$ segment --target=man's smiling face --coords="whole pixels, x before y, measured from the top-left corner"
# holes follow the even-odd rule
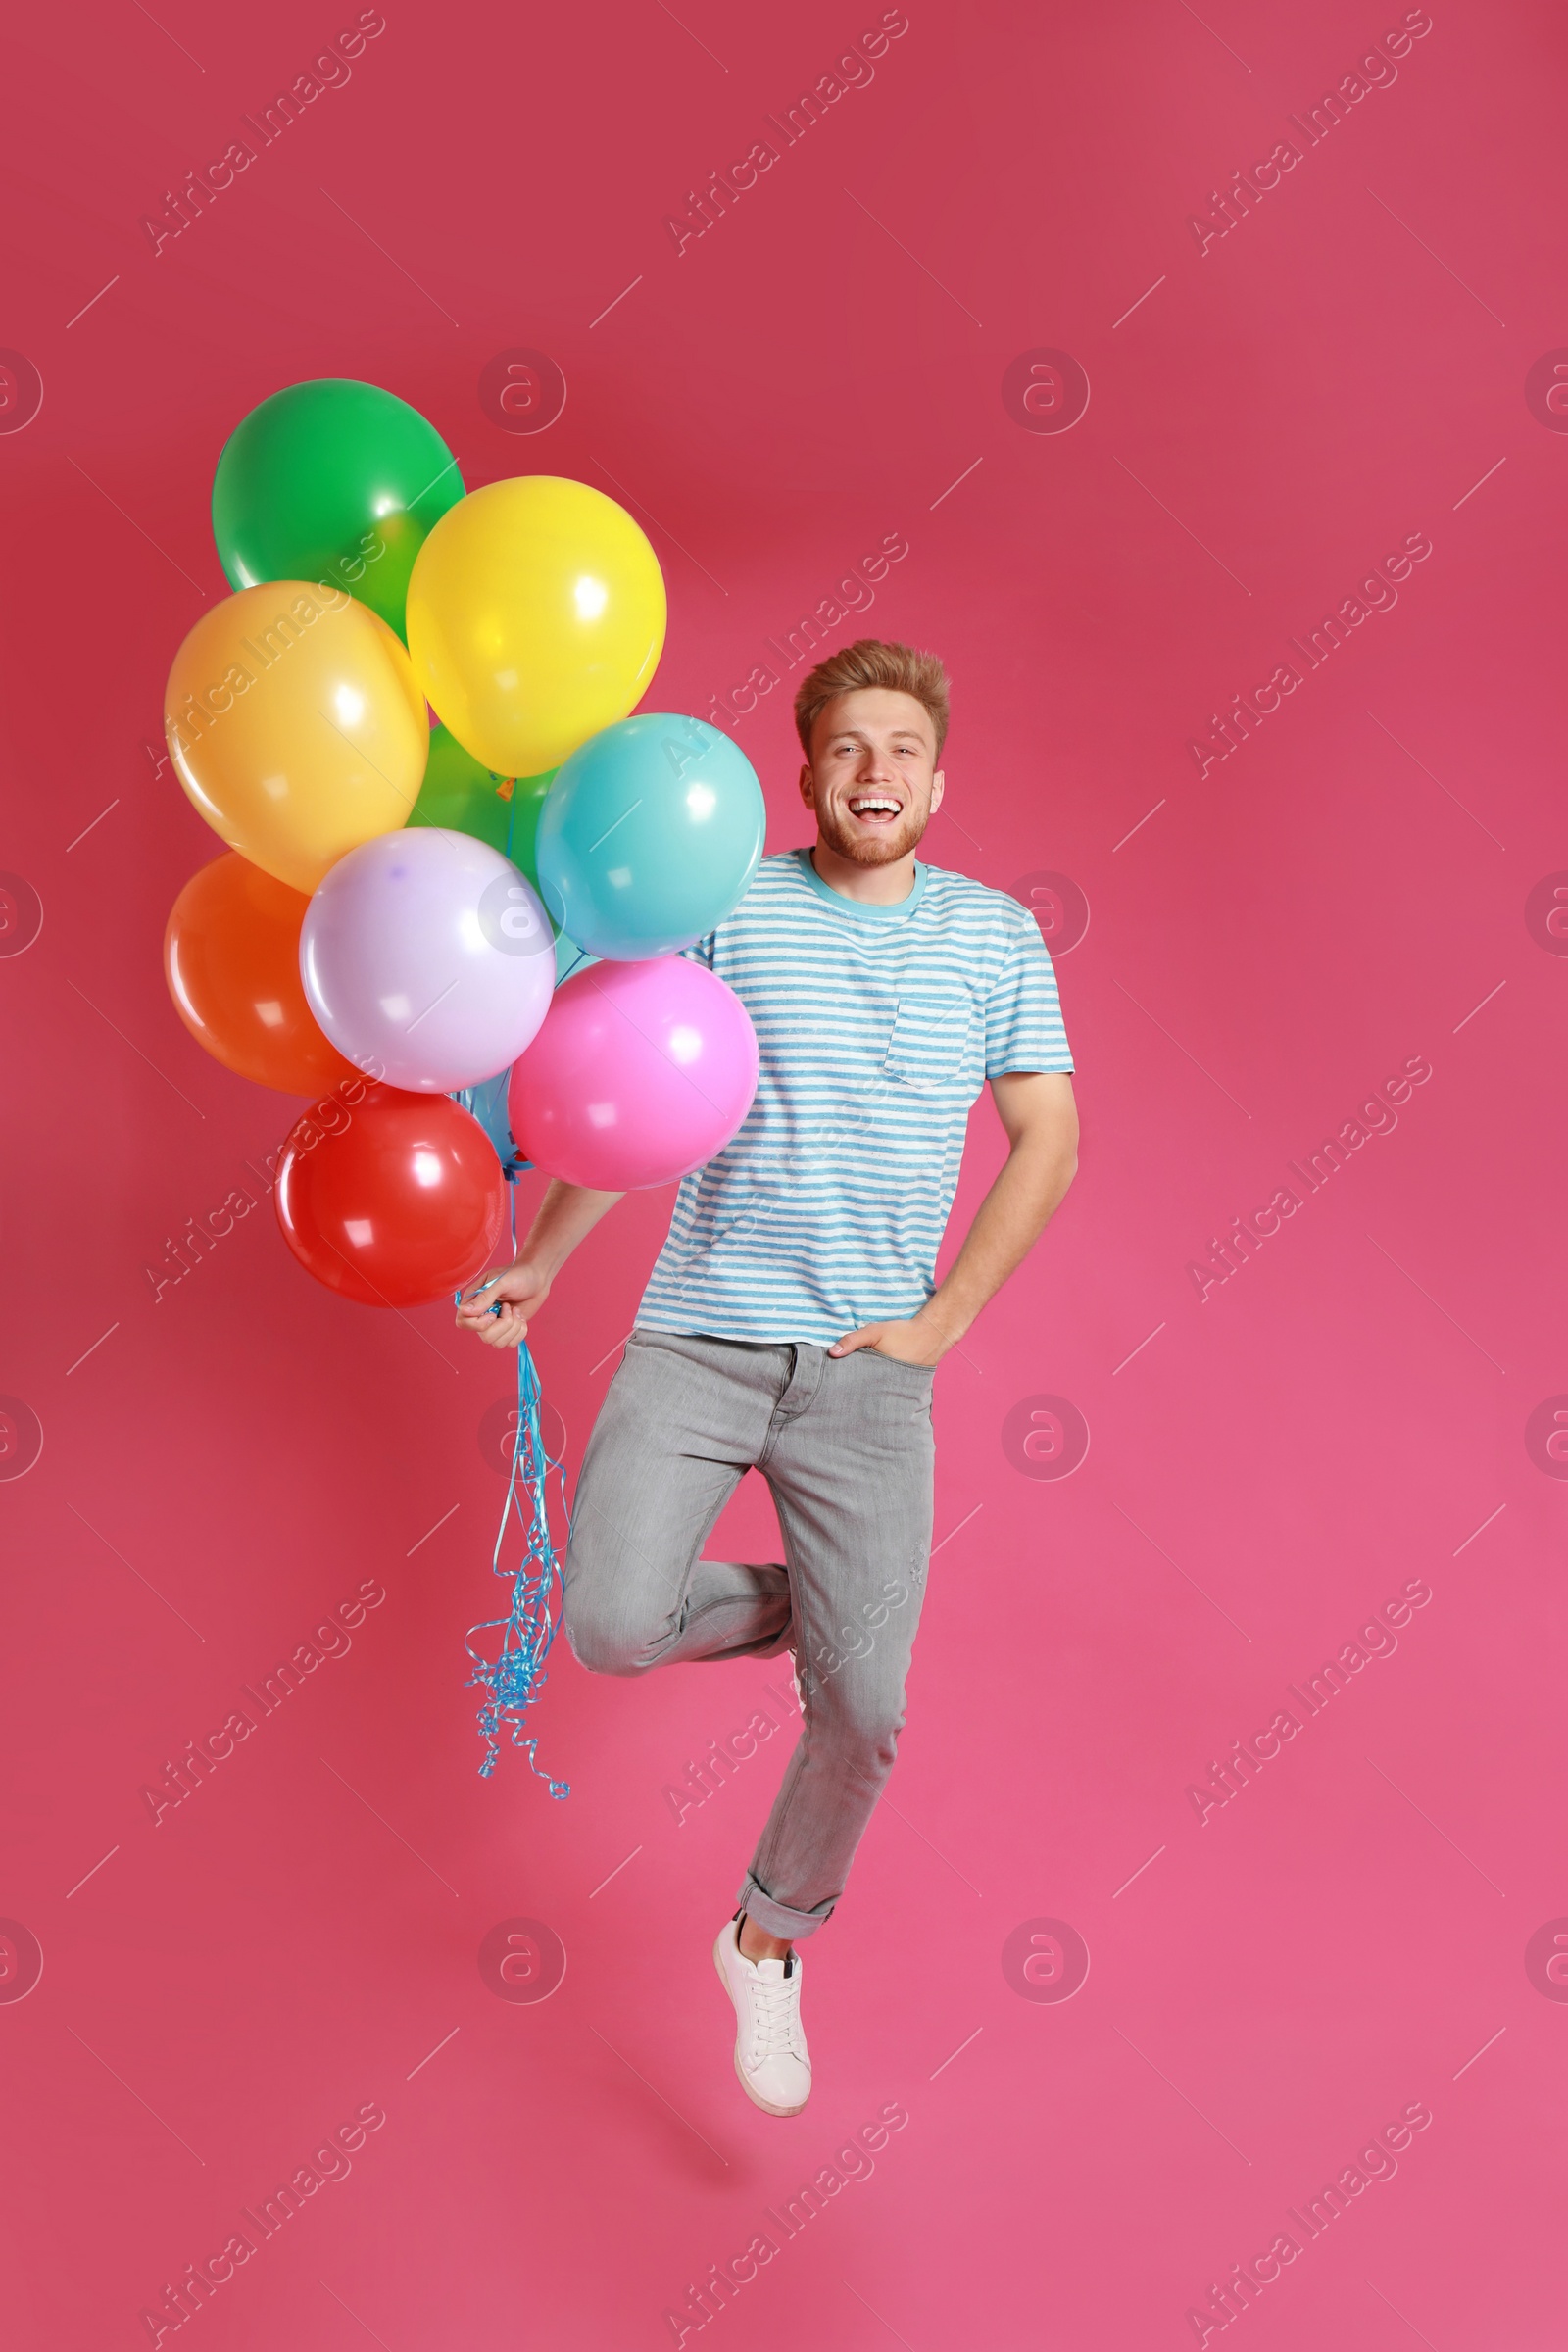
[[[804,801],[815,813],[822,842],[841,857],[863,867],[891,863],[913,851],[942,799],[944,778],[937,766],[936,733],[930,714],[915,697],[897,690],[859,687],[833,699],[822,709],[813,727],[811,757],[799,777]]]

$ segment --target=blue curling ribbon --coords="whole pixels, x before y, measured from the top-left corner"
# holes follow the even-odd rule
[[[537,1762],[538,1736],[525,1732],[527,1713],[547,1680],[546,1662],[561,1621],[562,1593],[560,1563],[548,1517],[549,1480],[557,1477],[564,1515],[566,1503],[563,1461],[549,1453],[542,1434],[540,1382],[529,1348],[522,1342],[517,1350],[517,1414],[505,1501],[492,1558],[492,1573],[513,1580],[509,1615],[471,1626],[465,1642],[474,1669],[466,1686],[488,1692],[477,1712],[477,1728],[487,1746],[478,1777],[490,1778],[497,1768],[502,1726],[510,1726],[512,1744],[524,1750],[535,1776],[545,1779],[552,1798],[568,1797],[570,1785],[550,1776]],[[499,1078],[452,1097],[478,1118],[496,1142],[485,1111],[499,1115],[508,1150],[497,1147],[510,1188],[530,1164],[520,1159],[505,1122],[505,1084],[508,1072]],[[503,1566],[503,1551],[514,1515],[522,1535],[523,1554],[515,1569]],[[474,1638],[500,1634],[498,1654],[490,1657]],[[515,1252],[515,1190],[508,1196],[514,1256]],[[500,1087],[499,1105],[491,1090]]]
[[[466,1687],[482,1687],[488,1694],[477,1711],[477,1727],[487,1746],[478,1777],[489,1778],[497,1768],[501,1726],[510,1724],[512,1743],[523,1749],[536,1776],[546,1779],[551,1796],[560,1800],[570,1794],[569,1784],[552,1778],[537,1762],[538,1736],[525,1733],[526,1714],[547,1681],[546,1662],[561,1620],[560,1563],[549,1526],[547,1505],[550,1476],[556,1475],[565,1508],[564,1467],[545,1446],[540,1420],[541,1385],[525,1342],[518,1348],[518,1408],[507,1495],[492,1560],[493,1574],[514,1579],[509,1616],[471,1627],[465,1642],[475,1668]],[[503,1567],[504,1541],[514,1513],[525,1546],[519,1567]],[[493,1658],[475,1644],[475,1636],[500,1634],[499,1654]]]

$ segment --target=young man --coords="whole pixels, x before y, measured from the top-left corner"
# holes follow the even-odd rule
[[[746,1003],[761,1051],[757,1100],[733,1142],[679,1187],[670,1229],[583,1457],[564,1573],[565,1630],[588,1669],[631,1676],[670,1662],[793,1652],[805,1727],[713,1959],[738,2014],[735,2067],[747,2094],[770,2115],[799,2114],[810,2090],[798,1945],[830,1916],[894,1758],[932,1536],[933,1369],[1037,1240],[1076,1170],[1077,1122],[1053,967],[1033,917],[1008,896],[917,860],[915,849],[942,799],[949,684],[938,661],[903,646],[862,639],[819,663],[797,693],[801,794],[818,828],[813,848],[765,858],[741,905],[693,949]],[[619,1197],[552,1182],[514,1265],[460,1306],[459,1322],[498,1348],[518,1343],[568,1254]],[[987,1080],[1011,1149],[945,1280],[933,1268],[957,1182],[968,1109]],[[785,1564],[751,1567],[698,1556],[719,1510],[752,1466],[768,1479],[782,1530]]]

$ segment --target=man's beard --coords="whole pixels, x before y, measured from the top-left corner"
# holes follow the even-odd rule
[[[864,836],[851,833],[840,825],[835,815],[818,808],[817,816],[820,835],[829,848],[848,860],[868,867],[894,862],[913,850],[921,839],[928,823],[928,815],[910,806],[897,824],[886,831]]]

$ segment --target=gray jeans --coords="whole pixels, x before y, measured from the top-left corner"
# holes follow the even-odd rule
[[[799,1939],[811,1934],[833,1911],[860,1838],[892,1768],[905,1716],[905,1680],[921,1604],[932,1535],[932,1372],[864,1348],[838,1359],[816,1345],[760,1345],[636,1328],[631,1335],[589,1440],[576,1491],[564,1575],[565,1627],[576,1656],[589,1670],[633,1676],[668,1663],[796,1651],[805,1725],[738,1899],[764,1932]],[[699,1558],[714,1520],[749,1467],[766,1477],[779,1515],[786,1564],[751,1566]]]

